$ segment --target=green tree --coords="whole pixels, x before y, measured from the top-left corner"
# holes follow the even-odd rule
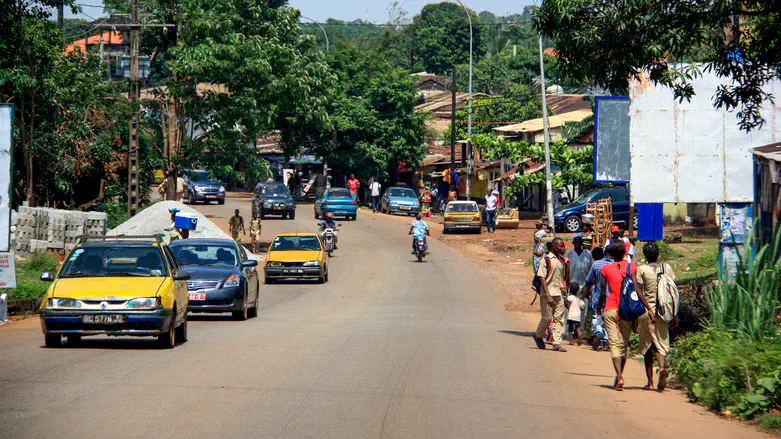
[[[468,62],[470,41],[469,22],[464,10],[457,4],[446,2],[435,4],[428,4],[422,9],[421,13],[413,18],[413,24],[411,28],[417,55],[421,60],[427,72],[439,74],[444,74],[450,72],[454,66]],[[473,28],[473,47],[475,59],[485,52],[482,34],[482,25],[476,14],[470,10]]]
[[[747,132],[765,124],[759,109],[772,98],[761,87],[777,78],[781,69],[781,50],[778,43],[778,30],[781,26],[781,2],[774,0],[746,0],[723,2],[694,2],[687,0],[673,0],[662,3],[649,0],[612,1],[608,0],[544,0],[536,15],[536,26],[546,35],[553,38],[567,72],[580,80],[590,80],[617,93],[626,93],[629,79],[639,77],[642,71],[648,71],[653,82],[671,88],[676,98],[687,101],[696,93],[690,81],[700,72],[696,66],[679,64],[683,62],[704,62],[703,69],[715,71],[728,84],[719,88],[713,98],[715,107],[738,111],[739,127]]]

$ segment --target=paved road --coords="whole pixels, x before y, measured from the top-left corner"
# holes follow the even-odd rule
[[[298,437],[369,438],[388,437],[585,438],[665,436],[729,438],[761,436],[742,426],[719,420],[674,394],[662,395],[630,389],[620,394],[603,387],[612,381],[607,358],[598,354],[558,353],[534,349],[528,335],[534,321],[509,316],[502,308],[503,295],[490,287],[491,281],[480,268],[437,242],[431,244],[433,255],[425,264],[413,262],[403,220],[361,213],[357,222],[344,222],[339,250],[332,259],[329,284],[285,284],[262,287],[263,304],[258,319],[238,323],[225,318],[193,318],[190,323],[190,341],[169,351],[156,350],[150,340],[112,339],[89,341],[72,348],[46,349],[36,320],[0,327],[0,438],[195,437]],[[315,229],[310,206],[300,206],[296,221],[265,220],[264,237],[283,231]],[[248,212],[248,201],[231,199],[226,205],[199,208],[216,221],[224,223],[237,205]],[[637,378],[627,385],[644,384]]]

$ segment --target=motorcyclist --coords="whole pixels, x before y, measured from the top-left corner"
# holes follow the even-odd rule
[[[421,216],[419,212],[416,216],[416,220],[412,223],[410,228],[409,235],[413,235],[412,248],[412,254],[415,254],[415,246],[417,239],[424,239],[424,245],[427,251],[427,236],[430,236],[430,230],[425,222],[421,220]]]
[[[336,230],[337,225],[335,221],[331,212],[327,212],[323,221],[319,223],[320,231],[320,235],[321,239],[325,239],[325,231],[328,227],[333,230],[334,244],[334,249],[337,249],[338,237]]]

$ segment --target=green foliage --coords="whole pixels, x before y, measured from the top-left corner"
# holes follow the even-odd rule
[[[682,255],[671,246],[667,243],[663,241],[657,241],[656,243],[658,247],[660,256],[666,261],[670,261],[680,257]]]
[[[781,413],[767,413],[757,416],[755,420],[759,426],[766,430],[776,432],[781,432]]]
[[[455,65],[467,63],[469,59],[470,37],[469,21],[463,8],[454,3],[443,2],[436,4],[428,4],[422,9],[421,13],[413,18],[413,23],[411,30],[417,55],[421,60],[426,71],[430,73],[443,74],[450,72]],[[470,10],[473,32],[473,51],[476,56],[485,52],[483,47],[482,26],[476,14]]]
[[[36,254],[23,264],[24,270],[38,272],[55,271],[59,264],[58,260],[51,254],[47,252]]]
[[[619,3],[599,0],[544,0],[535,17],[536,26],[545,35],[555,40],[566,70],[579,80],[591,80],[617,94],[625,94],[630,79],[638,77],[643,70],[649,71],[651,81],[671,88],[678,100],[689,100],[696,93],[691,82],[699,73],[699,69],[679,63],[694,61],[704,62],[702,68],[712,70],[725,79],[725,85],[719,88],[713,98],[715,107],[738,111],[739,126],[747,131],[761,127],[765,123],[759,111],[772,97],[760,88],[776,78],[781,67],[781,55],[777,43],[778,29],[781,24],[781,3],[775,0],[716,2],[693,2],[689,0],[673,0],[665,2],[662,8],[658,2],[647,0],[628,0]]]
[[[718,252],[714,250],[708,252],[694,261],[690,265],[691,270],[705,269],[717,269],[719,264],[718,257]]]
[[[17,262],[16,268],[17,280],[17,288],[10,291],[9,296],[10,300],[36,299],[44,295],[51,283],[39,280],[41,273],[46,271],[53,272],[57,270],[59,264],[56,258],[52,255],[48,253],[41,253],[33,256],[28,260]]]
[[[781,254],[779,250],[781,242],[781,228],[777,228],[773,242],[763,245],[751,259],[741,258],[738,263],[735,279],[721,279],[716,287],[708,290],[707,299],[710,310],[710,327],[732,333],[741,340],[758,341],[768,336],[775,336],[779,330],[776,320],[781,308]],[[743,249],[743,255],[751,255],[753,239],[749,233]]]

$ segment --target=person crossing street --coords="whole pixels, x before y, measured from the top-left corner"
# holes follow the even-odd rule
[[[234,216],[230,218],[229,223],[229,230],[233,239],[241,244],[241,240],[238,234],[246,235],[245,227],[243,218],[240,215],[240,210],[236,208]]]
[[[496,211],[498,203],[498,191],[494,191],[489,193],[486,197],[486,207],[485,207],[487,227],[487,232],[491,233],[495,233],[496,229]]]

